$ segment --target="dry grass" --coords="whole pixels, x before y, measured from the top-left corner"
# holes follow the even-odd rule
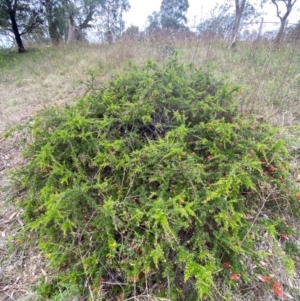
[[[44,106],[71,102],[85,93],[87,89],[96,87],[121,68],[130,60],[141,65],[146,59],[152,58],[160,61],[167,57],[173,47],[179,50],[179,56],[182,61],[191,62],[201,66],[207,64],[214,73],[226,78],[233,83],[239,83],[245,87],[241,98],[241,107],[245,110],[259,112],[266,118],[276,117],[277,122],[282,125],[289,124],[299,118],[299,97],[300,71],[298,67],[300,63],[300,47],[286,46],[281,49],[268,45],[239,44],[237,51],[228,50],[226,44],[207,41],[189,40],[182,40],[171,43],[167,39],[157,42],[145,41],[132,43],[125,42],[113,45],[83,45],[53,47],[49,46],[31,47],[25,55],[21,55],[14,53],[0,55],[0,66],[1,70],[0,85],[1,100],[0,105],[0,133],[17,122],[35,113]]]
[[[240,84],[243,88],[240,97],[240,110],[254,112],[264,119],[270,119],[274,124],[287,127],[286,136],[290,138],[291,147],[295,154],[299,153],[297,133],[290,131],[288,127],[299,123],[300,111],[300,50],[298,46],[287,45],[281,48],[275,48],[271,45],[265,44],[256,45],[246,43],[238,45],[237,51],[229,50],[226,44],[211,41],[181,40],[172,43],[167,39],[159,41],[125,42],[112,45],[84,45],[52,47],[41,46],[37,47],[31,46],[26,54],[21,55],[14,53],[0,53],[0,93],[1,97],[0,102],[0,301],[17,300],[35,300],[36,296],[31,291],[31,287],[40,275],[47,274],[45,262],[34,247],[25,249],[15,241],[15,235],[23,225],[19,217],[20,212],[5,202],[11,194],[8,181],[8,171],[24,162],[20,154],[22,150],[19,141],[22,137],[18,136],[5,140],[1,137],[3,133],[14,125],[22,123],[44,107],[69,103],[86,94],[94,91],[125,65],[129,60],[141,65],[150,58],[160,61],[166,59],[173,49],[178,49],[180,61],[192,62],[209,70],[217,76],[226,79],[231,83]],[[272,294],[258,285],[241,295],[233,297],[235,301],[248,300],[275,300]],[[284,300],[289,300],[290,291],[299,290],[300,282],[282,273],[281,276],[287,293]],[[282,272],[280,257],[274,256],[268,264],[274,266],[274,273],[278,274]],[[295,179],[299,173],[297,154],[293,160]],[[272,251],[277,246],[266,246]],[[143,296],[139,300],[149,300]],[[9,245],[14,246],[9,252]],[[70,298],[64,300],[79,300]],[[300,264],[296,262],[300,271]]]

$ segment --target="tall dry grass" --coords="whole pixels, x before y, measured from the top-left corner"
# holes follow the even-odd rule
[[[229,50],[226,44],[216,41],[207,41],[192,39],[182,39],[175,41],[163,38],[159,40],[151,40],[117,43],[113,45],[90,45],[84,44],[72,46],[63,45],[58,47],[42,46],[29,48],[27,53],[23,55],[0,52],[0,92],[1,96],[0,107],[0,132],[23,119],[35,113],[44,106],[71,102],[85,94],[89,90],[96,89],[117,71],[121,69],[129,60],[141,64],[148,59],[153,59],[159,61],[166,59],[173,49],[177,49],[180,60],[208,68],[214,73],[221,77],[225,77],[230,83],[237,83],[243,86],[243,92],[240,96],[241,109],[258,113],[266,119],[270,118],[280,125],[292,124],[299,119],[300,51],[299,47],[291,45],[284,45],[280,48],[266,43],[258,44],[246,43],[239,43],[235,51]]]

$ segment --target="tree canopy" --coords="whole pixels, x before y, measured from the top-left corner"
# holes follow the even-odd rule
[[[123,13],[130,8],[129,0],[32,0],[0,0],[0,28],[3,32],[8,30],[13,33],[20,52],[24,52],[25,50],[21,36],[30,33],[38,28],[41,29],[43,37],[50,38],[52,44],[58,44],[62,41],[69,43],[74,43],[85,39],[87,29],[94,28],[94,34],[97,29],[102,37],[102,41],[112,42],[116,37],[121,35],[125,28],[125,24],[123,20]]]
[[[43,21],[43,10],[38,0],[0,0],[0,27],[12,32],[15,38],[18,48],[18,52],[25,52],[25,48],[21,36],[27,34],[38,28],[42,25]]]
[[[186,14],[189,7],[189,5],[188,0],[163,0],[161,4],[160,10],[161,16],[161,24],[163,28],[179,29],[184,27],[187,22]]]
[[[162,0],[159,12],[153,12],[148,18],[149,25],[147,29],[151,32],[161,29],[166,30],[176,30],[185,29],[187,21],[186,14],[189,7],[189,3],[188,0]]]

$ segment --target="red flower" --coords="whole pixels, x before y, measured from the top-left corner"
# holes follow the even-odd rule
[[[270,166],[269,169],[270,172],[274,172],[276,169],[272,166]]]
[[[282,299],[283,297],[283,291],[282,286],[280,282],[276,282],[272,284],[272,289],[279,299]]]
[[[235,273],[231,275],[230,274],[230,279],[236,281],[238,281],[240,277],[239,274]]]
[[[223,262],[222,264],[224,268],[231,268],[231,264],[227,262]]]
[[[270,282],[271,281],[273,277],[270,275],[268,276],[262,276],[261,279],[263,282]]]

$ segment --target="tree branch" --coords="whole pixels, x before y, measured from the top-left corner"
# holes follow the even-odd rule
[[[239,11],[239,0],[235,0],[235,5],[236,11]]]
[[[83,23],[80,24],[79,27],[82,31],[82,29],[93,27],[88,23],[93,20],[94,9],[90,9],[90,11],[86,17]]]
[[[13,6],[13,10],[16,11],[17,9],[18,0],[15,0]]]
[[[277,0],[271,0],[274,5],[275,3],[277,13],[277,17],[281,20],[283,19],[280,15],[280,13],[278,5],[276,1]]]

